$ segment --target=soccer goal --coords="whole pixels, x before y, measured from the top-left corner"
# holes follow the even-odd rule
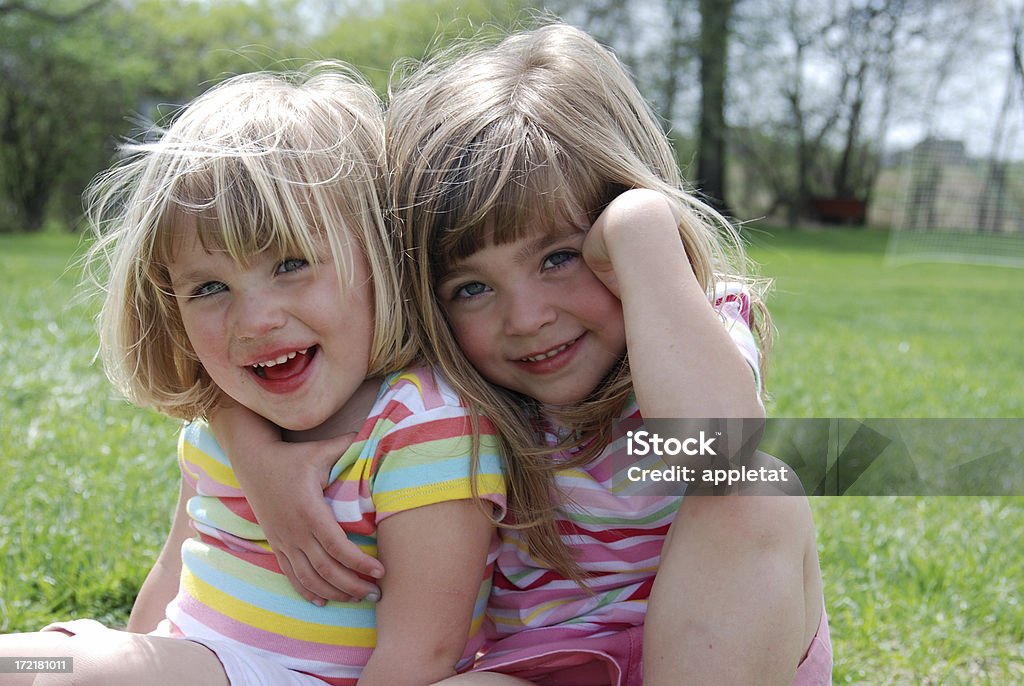
[[[902,170],[903,202],[889,241],[888,260],[896,262],[919,261],[974,262],[1024,267],[1024,160],[970,157],[960,141],[926,139],[910,152]]]
[[[1001,105],[981,109],[988,116],[964,124],[960,131],[951,131],[948,122],[942,135],[931,134],[902,154],[898,165],[901,191],[893,214],[888,253],[889,262],[928,261],[974,262],[1024,267],[1024,94],[1024,14],[1020,14],[1013,36],[1012,58],[1007,66]]]

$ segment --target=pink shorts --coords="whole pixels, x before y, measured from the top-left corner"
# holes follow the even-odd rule
[[[540,647],[528,645],[536,642],[523,632],[499,641],[498,650],[482,657],[472,671],[491,671],[518,677],[540,686],[642,686],[642,625],[615,630],[606,630],[577,637],[567,637],[560,631],[560,639],[553,642],[544,640]],[[833,654],[827,617],[824,606],[817,631],[797,669],[791,686],[831,686]]]

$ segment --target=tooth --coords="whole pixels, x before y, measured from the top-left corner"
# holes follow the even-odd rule
[[[308,348],[291,352],[273,360],[270,360],[258,362],[251,365],[253,368],[272,367],[286,362],[294,358],[298,355],[306,355]]]
[[[554,350],[534,356],[523,358],[527,361],[532,362],[536,362],[544,360],[554,356],[567,349],[569,344],[567,343]]]

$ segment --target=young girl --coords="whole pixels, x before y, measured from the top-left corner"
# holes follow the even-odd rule
[[[424,320],[424,345],[468,404],[496,424],[506,444],[511,522],[502,530],[503,544],[488,610],[490,642],[471,673],[454,677],[451,684],[829,684],[831,652],[812,522],[805,497],[624,496],[614,460],[626,441],[615,420],[649,418],[762,418],[759,363],[755,340],[767,343],[769,326],[753,288],[741,286],[742,249],[729,223],[684,190],[667,138],[617,58],[580,30],[557,24],[507,37],[501,44],[421,68],[394,94],[386,122],[394,208],[403,233],[413,289]]]
[[[73,683],[122,684],[428,684],[470,664],[483,639],[480,628],[498,543],[490,509],[503,510],[504,489],[493,432],[482,422],[471,437],[471,420],[452,390],[424,367],[398,372],[414,352],[394,264],[396,254],[379,205],[383,171],[383,115],[372,91],[341,68],[326,65],[291,77],[247,74],[214,88],[188,106],[159,141],[134,147],[135,154],[96,186],[96,214],[108,233],[100,239],[95,254],[109,257],[109,281],[101,317],[101,343],[109,375],[132,401],[190,421],[234,402],[278,425],[290,441],[322,440],[351,432],[351,446],[336,458],[323,495],[337,527],[387,566],[380,602],[308,604],[293,590],[271,552],[229,462],[201,420],[182,430],[178,454],[183,478],[177,510],[167,543],[140,593],[125,633],[85,619],[52,625],[40,633],[0,636],[0,655],[73,657]],[[35,674],[3,674],[0,684],[32,683]],[[469,456],[474,449],[481,456],[474,469]]]

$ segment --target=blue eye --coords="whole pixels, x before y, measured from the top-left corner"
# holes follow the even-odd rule
[[[309,265],[307,260],[300,258],[288,258],[281,262],[276,269],[276,273],[284,273],[297,271]]]
[[[200,297],[209,296],[227,290],[226,285],[220,282],[208,282],[199,286],[192,291],[191,297]]]
[[[470,298],[481,294],[487,291],[488,287],[484,284],[480,282],[471,282],[461,286],[455,290],[452,297],[453,299]]]
[[[579,257],[578,252],[571,250],[559,250],[545,258],[543,265],[544,269],[558,268],[573,261]]]

